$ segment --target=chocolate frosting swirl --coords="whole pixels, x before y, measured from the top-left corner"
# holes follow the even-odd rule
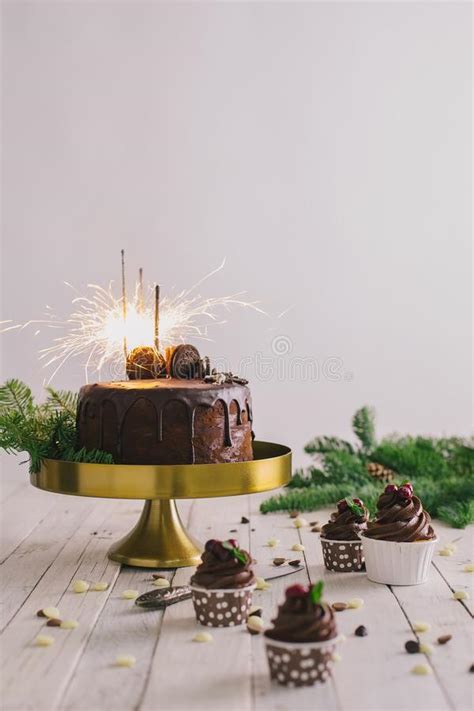
[[[338,510],[331,514],[330,521],[321,528],[321,537],[330,540],[351,541],[359,540],[359,535],[367,529],[368,515],[368,509],[363,505],[363,515],[359,516],[355,514],[348,508],[342,512]]]
[[[202,562],[198,567],[191,579],[190,584],[208,589],[219,589],[242,588],[255,583],[255,577],[251,566],[253,561],[249,553],[240,549],[245,558],[245,563],[242,562],[235,558],[230,551],[224,560],[218,558],[212,552],[205,550],[201,558]]]
[[[368,524],[368,528],[364,535],[371,538],[382,540],[402,542],[412,542],[434,539],[436,535],[431,525],[431,517],[423,508],[421,501],[417,496],[407,499],[400,498],[396,491],[382,493],[377,502],[377,509],[376,520]]]
[[[292,643],[321,642],[334,638],[338,634],[333,610],[325,603],[313,604],[310,594],[300,597],[287,597],[284,603],[279,608],[277,616],[273,621],[274,627],[265,632],[265,636],[271,639]]]

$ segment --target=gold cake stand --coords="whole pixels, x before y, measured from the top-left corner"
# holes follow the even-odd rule
[[[134,528],[123,538],[112,545],[109,551],[110,559],[132,566],[159,568],[172,568],[198,565],[203,546],[186,531],[180,518],[174,499],[222,497],[261,492],[285,485],[291,477],[291,450],[285,446],[256,440],[253,444],[254,460],[245,462],[213,464],[156,465],[94,464],[79,463],[49,459],[44,461],[40,471],[30,475],[31,483],[37,488],[56,493],[84,496],[146,500],[141,516]]]

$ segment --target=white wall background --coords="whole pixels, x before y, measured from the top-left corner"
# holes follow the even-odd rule
[[[249,312],[234,312],[228,325],[214,331],[215,342],[204,351],[229,357],[234,367],[244,356],[272,355],[271,340],[278,334],[292,339],[292,356],[311,357],[321,366],[328,357],[340,358],[339,378],[252,380],[257,436],[291,444],[300,464],[304,442],[317,433],[348,435],[352,412],[366,402],[377,408],[379,432],[468,433],[471,428],[472,373],[471,230],[471,7],[469,3],[366,3],[42,2],[3,3],[3,212],[2,279],[3,317],[21,321],[40,316],[46,303],[66,314],[68,294],[63,279],[80,286],[119,277],[119,248],[126,248],[130,271],[144,265],[149,278],[161,281],[164,290],[190,285],[227,256],[227,268],[208,284],[205,294],[222,294],[245,289],[274,316],[294,304],[286,317],[265,319]],[[3,376],[27,379],[39,393],[45,374],[38,365],[33,330],[3,336]],[[84,376],[79,364],[70,363],[55,380],[57,386],[79,388]]]

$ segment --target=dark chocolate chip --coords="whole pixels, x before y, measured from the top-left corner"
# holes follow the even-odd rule
[[[51,618],[50,620],[49,618],[46,624],[46,625],[50,627],[59,627],[61,624],[61,620],[56,618]]]
[[[248,524],[250,521],[247,517],[243,516],[241,518],[241,524]]]
[[[300,512],[296,510],[292,510],[294,511],[290,511],[289,515],[291,519],[292,518],[297,518],[300,514]]]
[[[349,607],[347,603],[343,602],[336,602],[332,604],[332,608],[336,611],[343,611],[347,609]]]
[[[405,643],[405,648],[408,653],[411,654],[419,653],[420,650],[420,646],[418,641],[412,640],[410,640]]]
[[[45,613],[44,613],[43,609],[41,609],[37,611],[36,615],[39,617],[46,617]]]
[[[284,564],[287,561],[285,560],[287,559],[279,557],[281,558],[276,558],[273,560],[273,564],[276,566],[280,566]]]
[[[470,669],[469,668],[470,673],[474,673],[474,664],[471,664]]]
[[[452,639],[452,635],[450,634],[445,634],[447,635],[440,636],[437,640],[438,644],[443,645],[450,641]]]
[[[368,631],[366,627],[362,625],[361,625],[357,627],[354,634],[357,636],[362,637],[366,636],[368,635]]]
[[[166,576],[165,576],[161,574],[152,574],[152,578],[155,580],[160,579],[166,579]]]
[[[238,529],[230,529],[229,532],[238,532]]]
[[[301,561],[300,559],[296,559],[288,562],[289,565],[295,567],[297,567],[301,565]]]

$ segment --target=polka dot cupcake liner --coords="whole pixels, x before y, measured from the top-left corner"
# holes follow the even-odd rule
[[[244,588],[219,590],[215,589],[211,590],[191,586],[193,603],[197,620],[200,624],[210,627],[230,627],[240,625],[246,623],[248,615],[252,602],[252,595],[255,585],[251,585]]]
[[[327,641],[316,643],[287,643],[266,639],[266,649],[271,679],[280,685],[291,687],[311,686],[318,682],[323,683],[330,679],[333,662],[333,656],[339,637]]]
[[[338,541],[321,538],[324,563],[328,570],[336,572],[359,572],[365,570],[365,564],[363,548],[361,541]]]

